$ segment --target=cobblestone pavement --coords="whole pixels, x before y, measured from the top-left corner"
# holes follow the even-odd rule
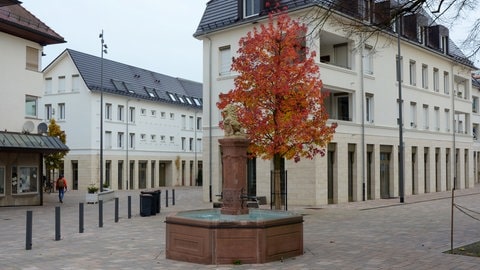
[[[211,204],[202,202],[202,190],[196,187],[176,188],[176,203],[165,208],[164,189],[162,189],[162,213],[144,218],[139,215],[139,191],[118,191],[120,220],[114,223],[114,200],[104,202],[103,227],[99,227],[98,204],[84,204],[84,233],[79,233],[79,202],[85,201],[85,192],[67,191],[64,204],[59,204],[57,194],[46,194],[44,206],[24,207],[0,207],[0,269],[89,269],[286,269],[480,269],[480,258],[442,253],[450,249],[451,192],[446,192],[407,196],[404,203],[400,203],[398,198],[312,207],[304,206],[290,206],[288,210],[304,214],[304,255],[270,263],[254,265],[201,265],[165,259],[165,216],[174,212],[190,209],[211,208]],[[453,243],[455,248],[480,240],[479,222],[455,209]],[[480,215],[480,185],[471,189],[455,191],[455,203],[477,212],[471,212],[477,219]],[[33,237],[31,250],[26,250],[26,213],[29,209],[33,212]],[[61,207],[61,240],[55,242],[55,225],[54,216],[56,205]],[[132,197],[132,218],[127,217],[127,197]]]

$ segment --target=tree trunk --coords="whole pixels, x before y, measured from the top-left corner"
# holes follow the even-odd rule
[[[282,203],[281,188],[281,161],[282,157],[278,154],[275,154],[274,157],[274,174],[273,172],[274,178],[274,194],[275,192],[274,198],[275,206],[275,210],[281,210]]]

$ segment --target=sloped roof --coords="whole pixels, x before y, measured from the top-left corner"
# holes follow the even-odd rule
[[[59,138],[55,137],[32,134],[15,133],[7,132],[0,132],[0,151],[11,151],[20,152],[24,151],[31,152],[35,152],[47,154],[51,154],[51,153],[68,151],[69,149],[66,145],[61,142]]]
[[[43,46],[51,44],[57,44],[66,42],[63,37],[58,34],[18,3],[22,3],[18,1],[1,0],[0,5],[0,31],[3,32],[32,41],[36,42]]]
[[[255,22],[261,17],[266,17],[268,12],[261,12],[259,15],[246,18],[240,17],[239,6],[239,0],[211,0],[208,3],[196,31],[192,36],[197,37],[238,25]],[[333,8],[344,13],[353,11],[345,6],[340,7],[336,6],[336,1],[328,0],[279,0],[280,6],[287,8],[288,11],[293,11],[308,8],[314,6],[320,6],[328,9]],[[449,52],[447,56],[451,57],[455,61],[468,66],[474,68],[473,62],[468,59],[453,41],[449,38]],[[422,8],[419,12],[426,15],[432,24],[430,25],[436,25],[433,21]]]
[[[85,83],[91,91],[100,91],[102,86],[105,93],[120,95],[149,100],[199,108],[202,108],[202,84],[197,82],[169,76],[107,59],[103,58],[103,81],[101,73],[101,57],[91,55],[70,49],[64,51],[69,54]]]

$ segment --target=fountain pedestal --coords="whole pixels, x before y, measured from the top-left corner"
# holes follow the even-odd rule
[[[166,258],[181,261],[205,264],[263,263],[301,255],[303,254],[303,216],[287,212],[256,209],[251,211],[246,207],[247,169],[247,148],[250,142],[243,137],[233,136],[218,140],[222,146],[223,174],[223,181],[222,197],[223,205],[221,209],[210,209],[185,211],[166,216]]]
[[[221,209],[221,214],[234,215],[241,215],[248,214],[249,211],[246,205],[247,177],[247,149],[249,144],[249,140],[242,137],[227,137],[223,139],[219,139],[219,142],[222,147],[223,173],[223,180],[224,178],[223,186],[222,199],[223,205]]]

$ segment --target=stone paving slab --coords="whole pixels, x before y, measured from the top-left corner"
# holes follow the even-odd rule
[[[183,210],[211,208],[211,204],[202,202],[201,187],[176,188],[176,203],[166,208],[162,190],[162,213],[148,217],[140,217],[139,212],[139,191],[118,191],[120,220],[114,223],[114,201],[104,202],[103,228],[98,228],[98,204],[85,204],[85,233],[79,233],[78,220],[78,203],[84,201],[85,193],[77,191],[68,191],[65,196],[65,203],[60,204],[56,194],[46,194],[44,206],[0,208],[0,269],[89,269],[274,269],[480,269],[480,258],[441,253],[450,249],[451,192],[446,192],[409,196],[405,197],[405,203],[399,203],[398,198],[335,205],[309,206],[289,206],[289,210],[304,215],[304,255],[266,264],[252,265],[201,265],[165,259],[165,218],[168,214]],[[480,222],[469,217],[456,210],[454,214],[454,248],[480,240]],[[471,189],[456,191],[455,202],[480,213],[480,186]],[[33,211],[33,244],[31,250],[25,250],[25,227],[27,210]],[[55,241],[54,217],[56,205],[61,207],[61,241]],[[127,196],[132,197],[132,219],[127,218]]]

